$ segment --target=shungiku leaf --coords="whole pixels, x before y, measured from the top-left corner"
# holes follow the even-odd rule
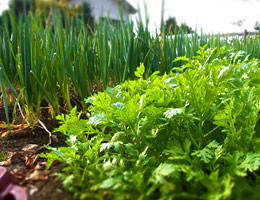
[[[97,97],[91,96],[93,97],[89,97],[88,99],[85,99],[85,103],[89,103],[92,104],[94,100],[95,102],[96,98]]]
[[[105,150],[105,149],[109,149],[113,147],[113,143],[105,143],[101,144],[99,152],[100,151],[101,152]]]
[[[215,155],[215,150],[220,146],[214,139],[213,141],[206,146],[206,147],[201,150],[196,150],[190,155],[200,158],[200,160],[206,163],[212,162],[211,161]]]
[[[109,178],[105,180],[101,183],[100,188],[103,189],[111,188],[115,189],[120,182],[121,182],[121,178],[119,177],[115,177],[113,178]]]
[[[183,57],[178,57],[173,60],[173,64],[174,62],[183,61],[187,61],[188,63],[189,59],[185,56],[181,56]]]
[[[220,72],[218,76],[219,83],[220,82],[226,80],[232,76],[233,72],[232,68],[230,67],[224,67]]]
[[[110,106],[116,109],[121,109],[126,105],[123,103],[117,102],[110,105]]]
[[[163,176],[167,176],[171,174],[171,173],[175,171],[175,170],[172,166],[172,164],[164,163],[161,164],[157,167],[159,168],[156,168],[154,172]]]
[[[67,188],[72,184],[75,178],[74,175],[69,175],[68,178],[67,176],[63,182],[64,187]]]
[[[106,148],[108,150],[112,148],[117,152],[119,151],[120,145],[124,144],[120,141],[119,142],[107,143],[101,144],[100,148],[100,152],[104,151]]]
[[[260,164],[260,153],[255,153],[251,152],[247,154],[245,160],[242,162],[241,167],[245,169],[250,171],[251,172],[255,171],[259,168]]]
[[[161,184],[166,183],[166,177],[174,176],[174,177],[178,178],[179,173],[178,172],[174,167],[174,165],[169,163],[162,163],[154,170],[153,175],[153,180],[155,183],[159,183]]]
[[[165,111],[163,115],[167,118],[170,119],[177,115],[179,115],[183,113],[182,108],[169,108],[166,112]]]
[[[126,142],[130,140],[126,137],[126,133],[122,132],[118,132],[114,134],[111,140],[111,142],[118,142],[116,141]]]
[[[135,72],[136,77],[141,78],[143,78],[143,75],[145,71],[145,68],[143,63],[142,62],[138,68],[137,66],[137,70]]]
[[[115,183],[115,179],[111,178],[108,179],[102,182],[102,185],[101,183],[100,188],[104,188],[102,189],[107,188],[108,188],[114,185]]]
[[[97,114],[91,117],[90,118],[88,122],[88,124],[92,125],[96,125],[95,126],[102,123],[107,120],[107,117],[105,115],[101,114]]]

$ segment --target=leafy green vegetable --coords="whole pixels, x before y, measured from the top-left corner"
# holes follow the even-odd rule
[[[208,163],[212,160],[215,155],[215,153],[216,149],[220,150],[217,148],[222,147],[214,140],[204,148],[201,150],[196,150],[190,155],[195,156],[196,156],[200,158],[200,160],[206,163]]]
[[[172,73],[161,75],[154,73],[147,81],[143,78],[145,71],[142,63],[135,74],[139,79],[132,81],[127,81],[113,88],[108,88],[105,92],[96,94],[85,101],[91,104],[89,109],[90,113],[87,120],[80,119],[80,114],[76,115],[76,108],[67,116],[62,115],[57,118],[61,121],[61,126],[57,130],[66,134],[68,147],[55,148],[47,147],[52,151],[41,156],[49,158],[48,168],[55,159],[68,164],[63,173],[59,174],[64,183],[64,187],[73,192],[78,199],[205,199],[213,200],[220,199],[258,199],[260,156],[259,115],[260,111],[259,84],[255,75],[259,73],[259,61],[244,59],[243,54],[216,54],[215,50],[202,48],[198,52],[198,56],[191,58],[185,58],[185,65],[179,73]]]

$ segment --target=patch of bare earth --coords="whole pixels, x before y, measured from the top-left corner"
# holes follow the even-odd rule
[[[23,187],[27,192],[30,200],[38,199],[41,200],[59,200],[57,199],[69,200],[73,199],[72,194],[65,191],[64,190],[60,181],[59,182],[53,174],[60,171],[64,166],[61,162],[57,164],[52,166],[50,169],[46,170],[46,159],[40,158],[38,154],[47,150],[42,146],[49,143],[49,135],[45,129],[52,131],[55,128],[59,126],[56,120],[44,120],[41,122],[45,125],[44,129],[41,125],[36,125],[33,127],[29,127],[10,133],[6,136],[0,138],[0,153],[8,154],[8,158],[5,160],[0,162],[0,166],[6,167],[19,181],[19,185]],[[52,140],[52,146],[65,146],[65,137],[59,133],[55,133],[57,140]],[[0,107],[0,121],[6,121],[4,109]]]

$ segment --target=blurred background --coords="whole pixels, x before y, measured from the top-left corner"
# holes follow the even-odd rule
[[[159,30],[163,20],[165,23],[168,19],[175,20],[178,25],[186,24],[194,30],[203,30],[204,33],[227,33],[242,32],[246,29],[250,32],[255,31],[256,22],[260,22],[260,0],[184,0],[128,0],[127,3],[131,4],[134,8],[142,10],[141,11],[144,20],[146,12],[149,17],[149,28],[152,33]],[[0,13],[8,8],[9,1],[29,1],[27,0],[0,0]],[[84,0],[60,0],[60,2],[69,2],[74,3],[83,2]],[[137,16],[137,13],[131,16],[134,20]],[[84,1],[90,3],[95,2],[92,0],[86,0]],[[34,0],[37,1],[47,1],[51,2],[53,0]],[[95,1],[96,2],[100,2],[103,0]]]
[[[192,0],[164,0],[164,21],[171,17],[175,17],[178,24],[185,23],[193,29],[202,30],[206,33],[221,33],[242,32],[246,29],[249,31],[254,31],[254,27],[257,21],[260,21],[260,0]],[[140,7],[144,14],[144,5],[147,4],[147,9],[150,19],[150,29],[153,30],[160,27],[161,21],[161,8],[163,4],[163,0],[128,0],[131,4],[137,7]]]

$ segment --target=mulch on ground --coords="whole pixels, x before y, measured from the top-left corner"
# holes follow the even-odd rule
[[[73,199],[72,194],[65,191],[64,190],[61,183],[53,174],[60,171],[65,165],[61,163],[54,164],[50,169],[46,170],[46,159],[41,158],[37,155],[47,150],[42,146],[49,143],[49,135],[43,127],[39,125],[35,125],[34,127],[28,127],[18,131],[12,132],[5,136],[0,137],[0,153],[3,153],[9,157],[5,161],[0,161],[0,166],[6,167],[18,180],[20,185],[27,191],[30,200],[36,199],[45,200],[56,200],[58,199],[69,200]],[[60,133],[54,133],[57,140],[53,140],[51,145],[54,147],[65,146],[65,136]],[[46,119],[41,121],[46,127],[50,131],[59,126],[58,122],[55,120],[50,120]],[[0,106],[0,121],[6,121],[4,109]]]

